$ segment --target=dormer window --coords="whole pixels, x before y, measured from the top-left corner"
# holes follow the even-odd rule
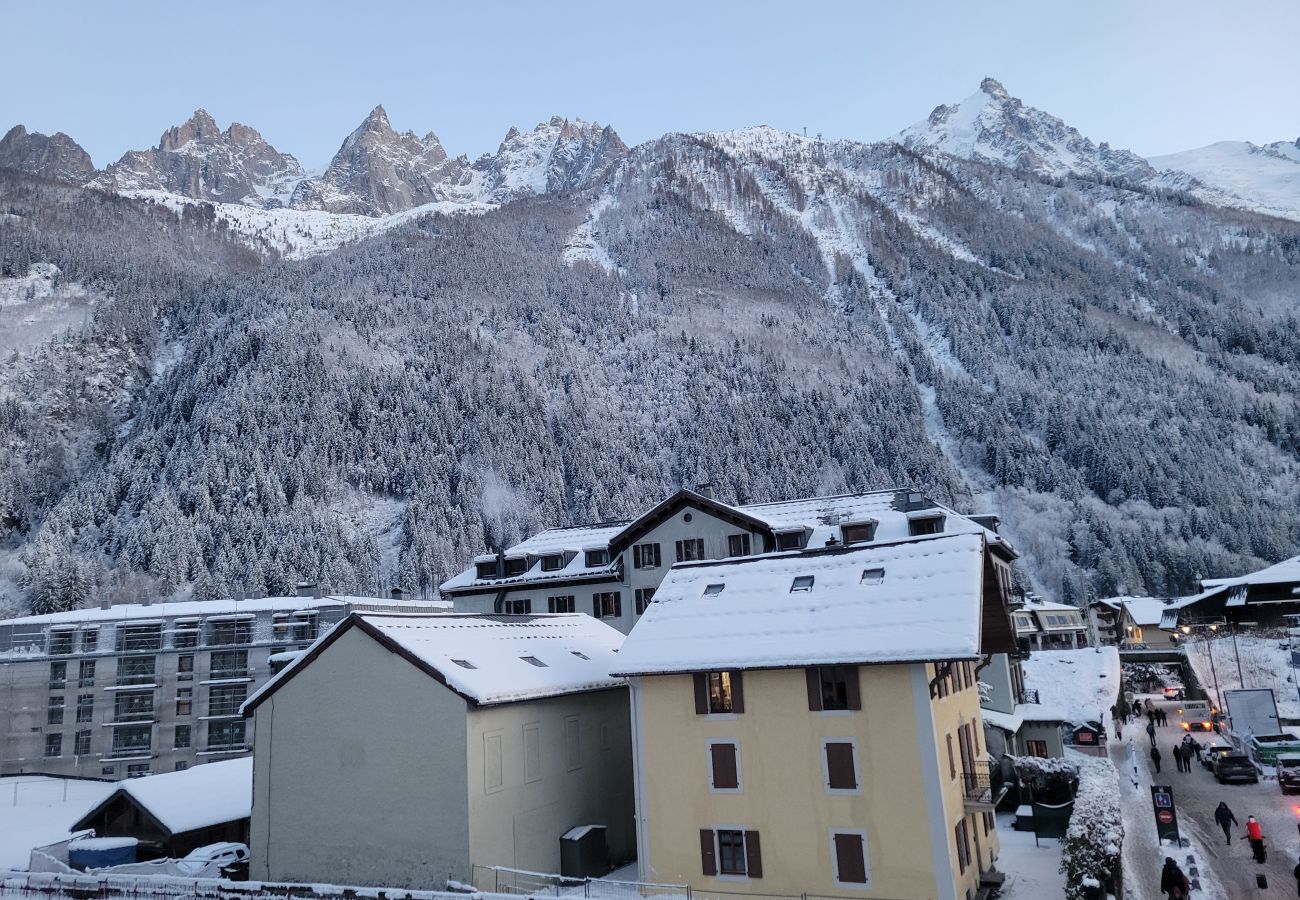
[[[476,563],[476,577],[480,579],[490,579],[498,577],[499,567],[499,562],[495,559],[488,561],[480,561]]]
[[[797,576],[793,580],[790,592],[811,592],[814,582],[814,576],[809,575]]]
[[[561,570],[564,566],[564,558],[563,554],[548,554],[541,557],[541,570],[547,572]]]
[[[944,523],[945,517],[941,512],[932,515],[909,517],[909,536],[922,536],[942,533],[944,529]]]
[[[806,534],[805,530],[800,530],[781,532],[776,535],[777,547],[779,551],[797,550],[801,549],[805,546]]]
[[[877,522],[872,520],[862,522],[841,524],[841,536],[844,544],[864,543],[874,540]]]
[[[511,557],[504,560],[504,573],[507,577],[523,575],[526,571],[528,567],[528,563],[526,557]]]
[[[605,548],[593,549],[585,551],[585,564],[587,568],[593,568],[608,565],[609,561],[609,551]]]

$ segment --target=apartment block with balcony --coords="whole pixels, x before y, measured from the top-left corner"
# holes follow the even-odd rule
[[[993,814],[998,788],[983,742],[976,668],[987,656],[1016,650],[1008,612],[1011,546],[980,533],[910,535],[873,545],[824,547],[749,559],[677,565],[668,573],[653,604],[620,649],[614,672],[630,679],[637,806],[638,861],[641,880],[688,884],[697,897],[731,894],[945,900],[986,896],[1000,879],[993,866],[1000,847]]]
[[[707,560],[740,559],[758,555],[835,546],[866,546],[914,536],[960,533],[982,534],[998,543],[997,520],[994,516],[966,516],[933,502],[918,492],[899,489],[764,503],[727,504],[717,499],[707,487],[695,490],[682,489],[632,520],[545,530],[501,551],[476,556],[471,567],[443,583],[439,591],[462,612],[508,614],[585,612],[627,634],[646,612],[669,569],[676,564]]]
[[[0,774],[36,773],[117,779],[180,770],[200,763],[249,753],[252,727],[238,712],[243,701],[271,677],[279,662],[304,649],[352,610],[438,610],[451,604],[357,597],[320,596],[306,587],[301,596],[219,601],[116,605],[0,621]]]

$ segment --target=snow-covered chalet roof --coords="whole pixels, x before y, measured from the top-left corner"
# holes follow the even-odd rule
[[[1034,651],[1022,663],[1026,687],[1038,691],[1040,711],[1031,711],[1031,705],[1018,705],[1015,710],[1026,720],[1068,721],[1077,725],[1087,721],[1109,721],[1109,710],[1119,696],[1121,672],[1118,648],[1113,647],[1095,647],[1079,649]]]
[[[71,829],[78,830],[104,806],[120,794],[129,795],[173,835],[251,817],[253,758],[247,757],[203,764],[181,771],[130,779],[120,782],[116,791],[90,809]]]
[[[528,569],[521,574],[480,579],[474,567],[464,570],[439,586],[442,591],[504,588],[527,583],[609,578],[618,571],[617,554],[658,518],[657,514],[669,505],[683,501],[771,534],[792,531],[807,532],[805,547],[816,548],[841,540],[841,525],[875,523],[872,545],[908,538],[913,519],[943,517],[945,534],[970,533],[985,535],[990,544],[997,544],[1014,553],[1005,539],[967,516],[923,498],[920,494],[897,489],[749,504],[728,504],[684,488],[630,521],[545,530],[502,551],[502,558],[531,557]],[[574,554],[561,569],[543,571],[540,556],[564,552]],[[583,550],[611,549],[607,564],[588,568]],[[908,510],[903,499],[913,494],[923,506]],[[492,553],[474,557],[474,562],[493,560]]]
[[[358,628],[476,705],[500,704],[624,686],[624,682],[609,675],[624,634],[585,614],[490,615],[353,613],[252,695],[243,706],[245,716],[252,712],[262,701],[308,665],[349,628]]]
[[[1300,583],[1300,556],[1296,556],[1255,572],[1237,577],[1201,580],[1202,588],[1218,588],[1242,585]]]
[[[985,538],[979,534],[938,534],[882,545],[872,544],[750,557],[728,561],[674,566],[659,587],[654,600],[623,645],[612,671],[621,675],[685,672],[726,668],[749,669],[849,663],[865,664],[976,658],[980,651]],[[802,591],[796,578],[812,578],[812,584]]]
[[[262,612],[288,612],[344,606],[361,606],[408,607],[419,610],[448,609],[452,607],[448,601],[391,600],[383,598],[335,595],[321,597],[283,596],[236,600],[232,599],[183,601],[146,604],[116,604],[106,608],[96,607],[77,609],[48,614],[27,616],[0,620],[0,625],[67,625],[159,620],[189,616],[196,618]]]

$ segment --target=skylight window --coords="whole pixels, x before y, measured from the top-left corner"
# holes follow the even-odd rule
[[[811,592],[814,582],[814,576],[808,575],[803,576],[796,576],[793,580],[790,592]]]
[[[461,659],[452,659],[452,662],[462,668],[469,670],[473,670],[477,668],[475,665],[467,660]]]
[[[706,586],[704,593],[703,591],[704,596],[715,596],[721,593],[725,587],[725,583],[714,583]]]
[[[548,667],[548,665],[536,657],[534,656],[523,656],[525,657],[520,657],[522,661],[526,662],[533,666],[541,668]]]
[[[871,567],[863,570],[860,583],[871,585],[877,585],[883,583],[886,570],[882,567]]]
[[[571,651],[572,655],[584,660],[588,660],[591,658],[583,653],[579,651]]]

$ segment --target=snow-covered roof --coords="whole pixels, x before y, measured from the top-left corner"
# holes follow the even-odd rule
[[[1137,625],[1144,627],[1158,627],[1166,609],[1181,607],[1180,598],[1140,597],[1125,597],[1112,598],[1105,602],[1115,604],[1117,608],[1127,611],[1127,615]]]
[[[251,816],[253,758],[247,757],[203,764],[181,771],[130,779],[120,782],[116,791],[87,812],[73,828],[84,827],[83,823],[120,792],[129,795],[174,835],[180,833],[247,818]]]
[[[1031,712],[1028,704],[1016,708],[1026,720],[1041,720],[1066,721],[1078,724],[1088,721],[1109,721],[1109,710],[1119,696],[1120,684],[1120,663],[1118,649],[1113,646],[1078,649],[1034,651],[1022,663],[1026,687],[1038,691],[1040,712]]]
[[[824,547],[828,541],[841,541],[841,525],[875,522],[873,544],[885,543],[910,537],[910,522],[918,518],[945,517],[944,533],[976,533],[985,535],[989,542],[1010,548],[1005,539],[966,516],[924,499],[925,507],[909,511],[903,508],[899,498],[913,492],[891,489],[870,492],[748,504],[733,505],[687,490],[680,491],[635,519],[624,522],[550,529],[505,549],[503,557],[537,556],[569,550],[577,553],[562,569],[543,571],[539,559],[523,574],[480,579],[472,566],[441,584],[443,592],[472,588],[492,588],[552,580],[575,580],[607,577],[617,569],[618,560],[611,556],[606,565],[588,567],[581,551],[605,548],[678,496],[729,513],[775,533],[803,530],[809,532],[805,545],[810,548]],[[493,554],[475,556],[474,561],[491,561]]]
[[[813,550],[672,567],[618,655],[614,673],[624,675],[697,671],[722,668],[764,668],[843,663],[879,663],[974,658],[980,653],[984,536],[977,534],[941,534],[882,545]],[[808,590],[798,589],[796,578],[812,578]]]
[[[1203,588],[1220,588],[1230,586],[1260,584],[1273,584],[1295,582],[1300,583],[1300,556],[1296,556],[1255,572],[1237,577],[1213,579],[1204,579],[1201,583]]]
[[[1012,734],[1018,731],[1023,723],[1023,716],[1013,713],[1009,714],[990,709],[981,709],[981,715],[984,722]]]
[[[164,602],[148,604],[118,604],[104,608],[96,607],[0,620],[0,626],[15,625],[75,625],[83,623],[126,622],[133,624],[157,623],[169,618],[186,616],[201,617],[227,616],[270,611],[293,611],[342,606],[363,606],[370,605],[399,606],[422,610],[451,608],[449,601],[392,600],[380,598],[337,595],[322,597],[284,596],[237,600],[232,599],[199,601]]]
[[[485,615],[353,613],[252,695],[242,707],[246,716],[267,696],[309,664],[347,629],[356,626],[477,705],[500,704],[623,686],[624,682],[608,675],[624,636],[603,622],[583,614]]]

